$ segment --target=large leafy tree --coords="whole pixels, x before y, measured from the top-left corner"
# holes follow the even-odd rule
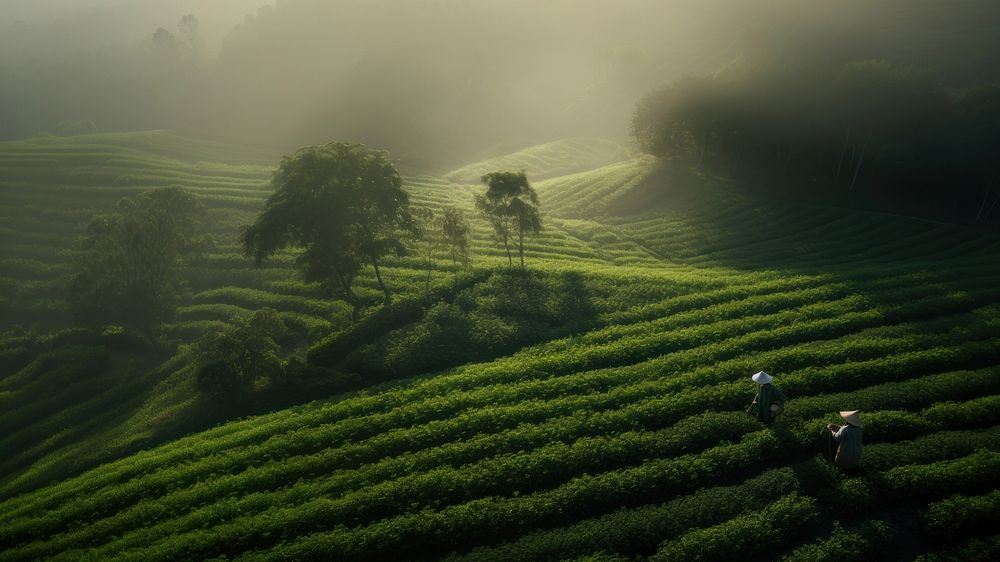
[[[181,273],[185,255],[202,247],[206,240],[197,236],[201,206],[195,196],[180,188],[171,187],[148,191],[119,201],[114,212],[96,216],[89,225],[83,243],[83,254],[77,262],[68,289],[68,299],[75,317],[81,324],[96,326],[114,324],[149,332],[159,323],[171,317],[174,312],[182,281]]]
[[[354,307],[354,318],[358,317],[363,304],[353,289],[354,280],[364,266],[371,265],[386,303],[391,302],[391,293],[383,278],[380,265],[383,257],[389,254],[404,255],[406,250],[403,240],[419,231],[410,211],[408,194],[403,190],[400,176],[384,152],[375,151],[359,144],[335,142],[319,146],[305,147],[283,160],[271,179],[275,191],[254,223],[245,229],[241,239],[245,254],[259,264],[280,249],[293,246],[305,248],[301,260],[307,281],[320,282],[338,291],[346,301]]]
[[[524,242],[526,237],[536,234],[542,229],[538,196],[530,184],[524,172],[497,171],[485,175],[480,179],[487,187],[486,193],[475,197],[476,208],[493,226],[496,239],[503,244],[508,258],[508,266],[512,267],[511,243],[516,241],[522,269],[524,268]]]

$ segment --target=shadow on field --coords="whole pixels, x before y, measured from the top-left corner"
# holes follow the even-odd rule
[[[430,372],[505,355],[532,344],[560,337],[592,327],[596,322],[596,313],[581,272],[552,272],[509,270],[493,270],[470,275],[453,285],[451,291],[418,301],[396,303],[364,319],[357,325],[320,343],[310,352],[309,361],[316,365],[360,375],[363,385]]]
[[[627,216],[656,211],[686,211],[693,205],[704,200],[705,189],[709,189],[706,178],[688,167],[669,163],[658,162],[652,165],[654,171],[632,188],[624,192],[610,201],[605,208],[599,210],[600,214],[611,216]]]
[[[968,226],[837,205],[834,201],[805,201],[792,196],[782,197],[745,190],[724,179],[711,177],[674,162],[665,162],[639,184],[613,200],[599,214],[625,236],[663,258],[698,266],[713,266],[755,270],[772,269],[806,273],[825,272],[840,266],[875,265],[920,261],[933,263],[958,258],[995,259],[1000,241],[1000,234]]]

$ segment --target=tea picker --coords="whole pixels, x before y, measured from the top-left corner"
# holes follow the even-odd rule
[[[772,384],[773,377],[763,370],[751,376],[751,380],[758,385],[758,392],[752,403],[748,406],[746,413],[756,418],[769,427],[782,412],[787,398],[777,387]]]

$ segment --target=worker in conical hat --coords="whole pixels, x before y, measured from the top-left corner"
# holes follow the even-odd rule
[[[751,376],[751,380],[758,385],[758,393],[746,411],[750,415],[769,426],[773,423],[774,419],[782,412],[787,398],[777,387],[772,384],[773,377],[763,370]]]
[[[860,416],[860,410],[851,410],[847,411],[840,411],[839,415],[845,420],[846,424],[842,426],[828,424],[826,433],[828,444],[827,450],[828,456],[832,462],[842,469],[852,469],[859,465],[863,447],[862,439],[863,425]]]

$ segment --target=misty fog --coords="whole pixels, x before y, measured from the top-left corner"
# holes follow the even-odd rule
[[[569,136],[596,136],[626,140],[630,113],[644,92],[688,74],[709,74],[727,65],[782,64],[804,59],[831,61],[877,58],[939,70],[955,88],[983,80],[983,69],[998,61],[997,4],[978,0],[950,2],[942,15],[939,2],[891,0],[886,2],[769,0],[760,2],[631,0],[611,3],[594,0],[369,0],[165,0],[7,0],[0,27],[0,139],[16,139],[44,132],[71,133],[77,125],[103,131],[158,129],[284,150],[332,139],[355,140],[386,148],[412,165],[434,169],[509,148]]]

